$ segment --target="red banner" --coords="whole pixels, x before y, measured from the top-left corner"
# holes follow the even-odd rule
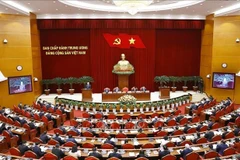
[[[125,48],[135,47],[136,48],[146,48],[140,37],[137,35],[130,35],[122,33],[121,33],[117,35],[113,35],[108,33],[104,33],[103,35],[110,47]]]

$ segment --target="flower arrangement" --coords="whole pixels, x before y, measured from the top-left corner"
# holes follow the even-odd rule
[[[121,102],[119,103],[128,104],[135,104],[137,99],[133,96],[131,95],[124,95],[122,96],[117,100]]]

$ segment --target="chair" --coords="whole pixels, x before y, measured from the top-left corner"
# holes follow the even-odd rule
[[[47,108],[44,104],[44,106],[42,106],[42,110],[45,112],[47,112]]]
[[[187,154],[185,158],[185,160],[198,160],[199,158],[199,154],[195,152],[190,152],[192,153]]]
[[[179,121],[179,125],[183,125],[188,123],[188,119],[184,117],[185,118],[183,118]]]
[[[14,123],[14,127],[15,126],[21,127],[21,125],[19,121],[15,121]]]
[[[41,121],[40,116],[39,115],[35,113],[34,115],[34,119],[40,121]]]
[[[154,148],[154,144],[150,143],[146,143],[142,145],[142,148],[146,149],[147,148]]]
[[[94,148],[96,146],[94,144],[90,143],[86,143],[88,142],[82,144],[83,149],[84,148]]]
[[[215,151],[210,151],[208,152],[204,155],[205,160],[206,159],[215,158],[216,157],[220,157],[220,155]]]
[[[17,136],[10,137],[9,133],[5,130],[2,132],[3,137],[4,135],[6,140],[6,141],[9,145],[10,143],[10,147],[14,147],[17,146],[17,143],[19,139]]]
[[[72,156],[68,155],[69,156],[66,156],[62,159],[65,160],[78,160],[78,159]]]
[[[200,132],[207,131],[208,127],[209,126],[202,126],[199,131]]]
[[[164,125],[164,122],[160,121],[158,121],[154,123],[154,127],[156,128],[161,127]]]
[[[134,149],[134,145],[132,144],[126,143],[128,144],[124,144],[122,145],[122,149]]]
[[[169,142],[165,144],[167,147],[175,147],[175,144],[173,142]]]
[[[112,113],[108,115],[108,119],[116,119],[116,115]]]
[[[145,119],[146,117],[146,115],[145,114],[142,114],[138,115],[139,120],[140,118]]]
[[[232,147],[225,149],[223,152],[223,156],[226,156],[236,154],[236,150],[233,148]]]
[[[70,130],[66,133],[69,135],[76,136],[78,136],[78,133],[72,130]]]
[[[181,130],[177,130],[173,132],[173,135],[181,135],[185,133]]]
[[[189,140],[184,140],[186,141],[181,142],[179,146],[185,146],[185,144],[193,145],[191,144],[193,143]]]
[[[148,123],[146,122],[139,122],[138,125],[140,128],[148,128]]]
[[[79,124],[79,122],[77,120],[73,119],[71,119],[70,122],[70,126],[78,126]]]
[[[108,158],[107,160],[119,160],[121,159],[114,157],[110,157],[112,158]]]
[[[82,133],[84,137],[94,137],[93,133],[89,132],[90,131],[86,131]]]
[[[108,143],[103,144],[101,145],[101,149],[113,149],[114,147],[114,146]]]
[[[110,135],[104,132],[101,132],[99,135],[100,138],[108,138],[109,136]]]
[[[212,129],[216,129],[220,128],[220,124],[219,123],[215,123],[212,125]]]
[[[62,122],[65,122],[67,118],[67,117],[66,113],[61,113],[63,112],[59,109],[57,109],[56,112],[57,115],[61,116]]]
[[[90,116],[88,112],[83,112],[82,114],[83,118],[89,118]]]
[[[85,120],[85,121],[82,122],[82,127],[88,127],[92,126],[92,123],[90,122]]]
[[[105,124],[101,121],[100,121],[96,123],[96,128],[105,128]]]
[[[118,123],[114,122],[112,124],[111,122],[110,128],[113,129],[120,129],[120,125]]]
[[[134,160],[149,160],[149,159],[144,157],[140,157],[136,159]]]
[[[43,143],[43,142],[40,138],[34,137],[36,138],[33,138],[32,142],[36,142],[35,143],[37,142],[39,143]]]
[[[158,131],[160,132],[156,132],[158,133],[154,136],[159,137],[163,137],[167,135],[168,133],[165,131]]]
[[[50,122],[48,119],[44,114],[42,117],[42,120],[47,127],[48,130],[52,130],[53,128],[54,122],[51,120]]]
[[[54,108],[51,107],[47,110],[51,113],[54,113]]]
[[[14,125],[15,122],[10,118],[7,118],[7,123],[8,123],[12,125]]]
[[[176,122],[174,119],[172,119],[168,121],[167,126],[176,126],[177,123]]]
[[[76,145],[74,142],[69,141],[69,142],[64,143],[63,146],[68,147],[72,147]]]
[[[83,160],[100,160],[98,158],[91,156],[87,157]]]
[[[208,142],[206,138],[204,137],[199,138],[196,142],[198,144],[207,143]]]
[[[127,136],[123,133],[118,133],[116,136],[116,138],[127,138]]]
[[[95,119],[101,119],[102,118],[102,114],[98,112],[98,113],[95,114]]]
[[[130,119],[132,117],[128,114],[125,114],[121,117],[125,120]]]
[[[191,128],[187,130],[187,134],[194,133],[195,133],[197,132],[196,128]]]
[[[214,135],[216,136],[213,136],[211,141],[213,142],[220,141],[222,138],[222,136],[218,135]]]
[[[21,154],[18,148],[13,147],[9,149],[10,154],[16,156],[21,156]]]
[[[24,157],[37,159],[37,155],[32,151],[27,151],[24,153]]]
[[[235,136],[233,132],[230,132],[226,134],[225,139],[234,138]]]
[[[174,156],[170,154],[167,155],[163,157],[162,156],[162,160],[176,160],[176,156]]]
[[[181,112],[181,110],[177,110],[174,114],[176,116],[178,116]]]
[[[58,157],[55,155],[49,152],[47,152],[44,156],[44,160],[58,160]]]
[[[193,118],[192,119],[192,123],[195,123],[200,122],[200,118],[197,116]]]
[[[142,138],[147,137],[147,134],[143,133],[139,133],[135,136],[138,138]]]
[[[157,113],[153,113],[151,116],[151,118],[154,118],[159,116],[159,114]]]
[[[133,129],[135,126],[135,124],[131,122],[127,122],[125,125],[125,129]]]
[[[35,129],[31,129],[29,125],[28,125],[26,122],[23,126],[27,131],[30,137],[30,140],[34,140],[32,139],[35,138],[37,134],[37,130]]]
[[[58,132],[59,135],[63,135],[64,134],[62,130],[58,128],[56,128],[55,130],[54,128],[54,133],[57,134]]]
[[[54,145],[59,144],[59,142],[53,139],[51,139],[48,141],[48,145]]]
[[[163,116],[165,117],[169,117],[171,114],[172,113],[168,111],[166,112],[165,112]]]

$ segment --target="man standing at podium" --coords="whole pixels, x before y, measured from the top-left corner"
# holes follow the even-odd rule
[[[90,82],[87,82],[86,87],[85,85],[85,89],[91,89],[91,85]]]

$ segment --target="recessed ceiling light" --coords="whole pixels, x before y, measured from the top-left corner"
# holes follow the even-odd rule
[[[78,10],[81,10],[79,7]]]
[[[221,8],[223,7],[222,5]]]
[[[58,10],[57,8],[56,11]]]
[[[27,4],[30,5],[30,3]]]
[[[203,3],[199,4],[202,5],[202,4]]]
[[[107,1],[108,4],[110,1]]]
[[[52,2],[55,3],[55,1]]]
[[[193,12],[195,12],[194,9]]]
[[[39,9],[38,9],[39,11],[41,10]]]
[[[8,8],[5,8],[5,10],[8,10]]]
[[[185,8],[188,9],[188,7]]]
[[[66,4],[65,7],[68,7]]]

